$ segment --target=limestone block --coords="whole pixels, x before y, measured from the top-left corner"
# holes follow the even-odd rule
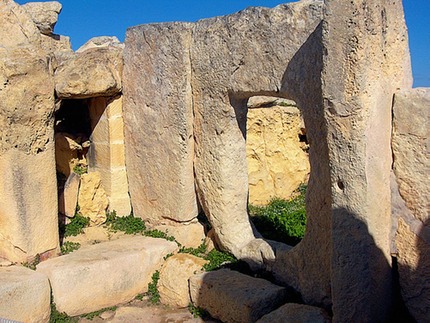
[[[430,196],[430,186],[428,183],[428,176],[430,172],[429,152],[430,124],[430,88],[416,88],[418,89],[404,90],[396,93],[393,108],[393,135],[392,142],[394,161],[393,167],[399,187],[399,191],[407,206],[413,213],[415,218],[424,223],[430,218],[429,210],[430,206],[428,197]]]
[[[147,286],[154,271],[160,268],[164,256],[177,250],[177,246],[174,242],[170,242],[163,239],[157,239],[139,236],[133,236],[82,248],[69,254],[40,263],[37,267],[37,272],[47,275],[51,284],[53,298],[59,312],[65,312],[70,316],[84,314],[132,300],[137,294],[147,291]]]
[[[187,248],[196,248],[201,245],[205,238],[205,233],[203,225],[198,222],[193,222],[193,223],[177,225],[178,226],[168,225],[163,225],[155,226],[154,228],[166,233],[170,236],[172,236],[183,246]]]
[[[70,38],[66,36],[53,34],[54,35],[43,35],[42,33],[41,38],[41,47],[46,51],[50,53],[62,52],[71,53],[73,52],[71,45]]]
[[[270,323],[274,322],[293,323],[330,323],[331,320],[328,314],[322,309],[317,307],[307,305],[299,304],[289,303],[282,306],[276,310],[264,316],[256,322],[259,323]]]
[[[430,316],[430,226],[428,221],[425,225],[416,220],[408,224],[404,219],[400,218],[396,237],[397,255],[401,293],[406,306],[411,314],[417,322],[426,322]],[[417,223],[418,230],[413,229]]]
[[[24,46],[39,44],[41,39],[40,33],[27,11],[12,0],[4,0],[0,2],[0,45],[4,48],[14,48]],[[2,59],[4,59],[2,54]]]
[[[194,305],[202,308],[208,311],[212,317],[216,318],[224,322],[255,322],[264,315],[271,312],[285,302],[286,296],[286,290],[263,279],[255,278],[233,271],[226,269],[209,272],[190,277],[190,294]]]
[[[78,195],[80,183],[80,176],[77,174],[72,172],[65,182],[64,188],[59,197],[59,212],[64,215],[68,217],[74,217],[77,205],[78,199]]]
[[[310,169],[308,154],[303,150],[303,146],[298,137],[302,134],[303,124],[299,110],[293,106],[286,107],[278,106],[258,109],[249,109],[247,116],[247,129],[246,150],[248,166],[249,190],[249,203],[256,205],[265,205],[274,197],[290,199],[292,194],[300,184],[306,182]]]
[[[56,132],[55,135],[55,151],[56,167],[57,171],[67,176],[73,173],[74,167],[80,164],[86,164],[86,160],[80,158],[82,154],[83,148],[79,138],[71,134],[62,132]]]
[[[161,223],[164,218],[182,222],[189,221],[196,217],[198,213],[194,181],[193,161],[194,157],[193,116],[191,85],[191,64],[189,54],[191,42],[192,24],[188,23],[142,25],[128,29],[124,54],[124,109],[126,160],[130,191],[134,214],[155,225]]]
[[[325,20],[323,27],[324,67],[322,73],[322,92],[324,100],[324,113],[326,122],[331,182],[332,208],[332,251],[331,280],[334,322],[373,321],[387,321],[392,307],[392,289],[390,244],[391,212],[390,174],[392,162],[391,137],[393,94],[400,88],[410,88],[412,83],[407,31],[403,14],[402,1],[377,0],[365,7],[361,1],[327,0]]]
[[[207,263],[207,261],[201,258],[192,255],[179,253],[168,258],[164,264],[160,272],[160,278],[157,285],[159,290],[161,303],[178,308],[183,308],[188,306],[191,302],[188,283],[189,278],[195,274],[202,272],[203,265]]]
[[[90,218],[90,225],[100,225],[106,221],[106,210],[109,204],[109,202],[105,191],[101,183],[100,174],[97,172],[93,172],[86,174],[81,175],[81,181],[78,198],[78,204],[80,208],[80,212],[82,216]]]
[[[118,47],[122,49],[124,48],[124,44],[123,44],[119,41],[117,37],[113,36],[101,36],[97,37],[94,37],[89,40],[75,52],[80,53],[92,48]]]
[[[22,6],[28,13],[31,17],[33,21],[42,34],[48,35],[52,34],[62,8],[62,6],[59,2],[55,1],[50,1],[46,2],[30,2],[23,5]]]
[[[108,48],[94,48],[78,54],[63,62],[55,71],[55,90],[58,98],[84,98],[100,96],[113,96],[119,93],[122,88],[121,78],[122,70],[122,50],[110,47]]]
[[[50,316],[50,287],[48,279],[45,275],[23,267],[15,266],[9,267],[0,267],[0,322],[3,319],[21,322],[48,323]]]

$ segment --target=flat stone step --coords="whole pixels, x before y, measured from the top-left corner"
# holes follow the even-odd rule
[[[53,297],[58,311],[67,313],[70,317],[88,313],[129,301],[139,294],[147,291],[147,286],[154,271],[160,268],[164,256],[177,250],[177,244],[168,240],[137,236],[132,236],[113,241],[106,242],[86,247],[69,254],[40,263],[37,267],[37,272],[47,275],[51,284]]]
[[[0,323],[3,320],[11,320],[21,322],[49,322],[50,312],[50,288],[48,279],[45,275],[21,266],[12,266],[8,267],[0,267]]]
[[[245,322],[243,323],[255,322],[264,315],[271,312],[286,302],[288,295],[286,288],[275,285],[263,279],[255,278],[227,269],[215,271],[196,275],[190,278],[190,293],[193,304],[206,310],[211,316],[224,322]]]
[[[307,305],[299,304],[289,303],[282,306],[276,310],[262,317],[257,323],[270,323],[274,322],[293,323],[330,323],[331,319],[327,312],[321,308]]]

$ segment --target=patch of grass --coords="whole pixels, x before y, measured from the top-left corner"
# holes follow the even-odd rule
[[[249,205],[249,211],[251,219],[258,230],[265,238],[282,242],[292,245],[296,245],[304,237],[306,226],[306,216],[305,203],[306,185],[301,185],[296,192],[296,196],[290,200],[286,200],[277,198],[272,199],[267,206],[255,206]]]
[[[29,262],[26,262],[22,263],[23,266],[28,268],[32,270],[36,270],[36,266],[40,263],[40,255],[38,254],[37,253],[33,261]]]
[[[113,306],[113,307],[104,308],[100,310],[85,314],[81,315],[82,318],[87,318],[85,319],[93,320],[94,318],[107,311],[115,311],[117,308],[117,306]]]
[[[63,255],[68,254],[74,251],[79,249],[81,247],[80,243],[67,241],[66,242],[65,241],[61,247],[61,252]]]
[[[208,263],[203,266],[203,268],[207,271],[212,271],[220,268],[224,265],[227,264],[231,264],[237,262],[237,260],[234,256],[229,253],[213,249],[203,258],[209,261]]]
[[[139,234],[137,233],[143,234],[146,229],[145,224],[141,218],[136,218],[131,214],[125,217],[118,217],[115,210],[107,213],[107,218],[106,223],[113,232],[119,231],[123,231],[127,234]]]
[[[64,226],[64,237],[71,236],[76,236],[79,234],[83,233],[83,228],[87,227],[90,223],[90,219],[85,217],[78,213],[76,213],[76,215],[72,218],[70,223]]]
[[[148,282],[148,290],[146,294],[149,298],[149,301],[153,304],[159,304],[160,300],[160,295],[157,286],[159,279],[159,272],[157,269],[152,276],[152,280],[149,284]]]
[[[79,164],[75,166],[74,165],[73,172],[79,175],[82,175],[87,173],[88,171],[88,166],[79,165]]]
[[[193,316],[195,318],[199,318],[197,317],[203,318],[208,316],[208,312],[203,309],[199,307],[194,306],[191,302],[188,306],[189,313],[190,312]]]
[[[69,316],[65,313],[63,312],[59,312],[56,308],[56,306],[54,302],[51,302],[51,313],[49,322],[52,323],[77,323],[78,321],[78,319],[77,318],[73,318]],[[51,299],[52,301],[52,296]]]

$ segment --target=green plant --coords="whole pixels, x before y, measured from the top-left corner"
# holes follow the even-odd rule
[[[79,234],[83,233],[83,228],[87,227],[90,223],[90,219],[85,217],[84,217],[78,213],[76,213],[76,214],[71,220],[71,222],[64,227],[64,237],[71,236],[76,236]]]
[[[196,248],[189,248],[181,247],[179,251],[179,253],[186,253],[191,254],[198,257],[204,258],[207,250],[207,245],[203,242],[201,245]]]
[[[82,175],[87,173],[88,171],[88,166],[84,165],[77,164],[79,165],[75,165],[73,169],[73,172],[79,175]]]
[[[51,306],[50,323],[77,323],[79,319],[70,317],[65,313],[63,312],[59,312],[56,308],[56,306],[54,302],[52,302],[52,295],[51,298]]]
[[[306,186],[302,185],[297,189],[295,198],[287,200],[276,198],[272,199],[267,206],[249,206],[250,217],[258,230],[265,238],[283,242],[292,245],[296,245],[304,237],[306,226],[306,219],[305,200]]]
[[[65,241],[61,247],[61,252],[63,255],[68,254],[74,251],[79,249],[81,245],[79,244],[81,243],[67,241],[66,242]]]
[[[118,231],[122,231],[128,234],[135,234],[139,233],[143,234],[146,228],[145,224],[141,218],[136,218],[131,214],[125,217],[118,217],[115,210],[107,213],[107,218],[106,223],[114,232]]]
[[[165,239],[169,241],[175,241],[175,238],[172,236],[168,236],[167,233],[154,229],[156,230],[148,230],[144,231],[144,235],[150,237],[157,238],[161,238]]]
[[[40,255],[38,254],[36,254],[35,258],[31,261],[30,262],[26,262],[22,263],[23,266],[28,268],[32,270],[36,270],[36,266],[40,263]]]
[[[173,256],[173,253],[170,253],[163,257],[164,260],[166,260],[172,256]]]
[[[208,312],[203,309],[199,307],[194,306],[191,302],[188,306],[188,308],[189,312],[193,315],[194,318],[202,317],[201,318],[208,316]]]
[[[218,269],[222,266],[226,264],[229,264],[237,262],[237,260],[234,256],[229,253],[213,249],[203,258],[209,261],[209,262],[202,267],[207,271],[212,271]]]
[[[114,307],[110,307],[104,308],[100,310],[85,314],[81,315],[82,318],[86,318],[87,319],[92,320],[96,317],[103,313],[103,312],[110,311],[116,311],[117,307],[118,306],[112,306]]]
[[[148,282],[148,290],[146,294],[149,298],[149,301],[153,304],[158,304],[160,300],[160,295],[157,286],[159,278],[159,272],[157,269],[152,276],[152,280],[149,284]]]

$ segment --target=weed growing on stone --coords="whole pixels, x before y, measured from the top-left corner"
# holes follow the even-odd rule
[[[205,258],[207,249],[207,245],[204,243],[201,244],[201,245],[196,248],[189,248],[181,247],[179,251],[179,253],[186,253],[191,254],[198,257]]]
[[[152,280],[149,284],[148,282],[148,290],[146,294],[149,298],[149,301],[153,304],[158,304],[160,301],[160,295],[157,286],[159,279],[159,272],[157,269],[152,276]]]
[[[82,216],[81,214],[77,213],[76,214],[71,220],[71,222],[64,227],[64,237],[72,236],[76,236],[79,234],[83,233],[83,228],[87,227],[90,223],[90,219]]]
[[[296,245],[304,237],[306,226],[306,216],[305,203],[306,185],[301,185],[296,192],[297,196],[289,200],[285,200],[277,198],[272,199],[267,206],[255,206],[249,205],[249,211],[251,219],[258,230],[265,238],[282,242],[292,245]]]
[[[75,167],[74,165],[73,172],[79,175],[82,175],[87,173],[88,171],[88,166],[78,165],[76,165]]]
[[[209,261],[209,262],[202,267],[207,271],[212,271],[218,269],[224,265],[226,264],[230,264],[234,263],[238,261],[234,256],[229,253],[213,249],[207,255],[207,256],[203,258]]]
[[[28,268],[32,270],[36,270],[36,266],[40,263],[40,255],[38,254],[37,253],[33,261],[29,262],[26,262],[22,263],[23,266]]]
[[[77,323],[78,321],[78,319],[77,318],[73,318],[69,316],[65,313],[63,312],[59,312],[56,308],[56,307],[55,303],[51,301],[51,306],[50,323]],[[51,295],[51,299],[52,301],[52,297]]]
[[[157,238],[161,238],[165,239],[169,241],[175,241],[175,239],[173,236],[169,236],[164,232],[154,229],[156,230],[150,230],[144,231],[144,235],[150,237]]]
[[[82,318],[87,318],[85,319],[93,320],[94,318],[107,311],[116,311],[117,307],[118,306],[112,306],[114,307],[110,307],[104,308],[100,310],[85,314],[81,315]]]
[[[136,218],[131,214],[125,217],[118,217],[115,210],[107,213],[107,218],[106,223],[113,232],[119,231],[123,231],[127,234],[136,234],[140,233],[143,234],[146,229],[145,224],[141,218]]]
[[[199,307],[194,306],[191,302],[188,306],[189,313],[190,312],[193,316],[194,318],[198,318],[198,317],[202,318],[208,316],[208,312],[203,309]]]
[[[79,249],[81,245],[79,244],[81,243],[67,241],[66,242],[65,241],[61,247],[61,252],[63,255],[68,254],[74,251]]]

